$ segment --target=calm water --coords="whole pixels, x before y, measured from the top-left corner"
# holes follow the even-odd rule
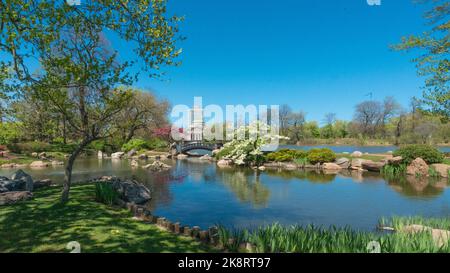
[[[328,174],[300,171],[268,171],[258,174],[248,169],[221,169],[210,163],[203,163],[195,159],[166,162],[174,166],[170,172],[155,174],[140,168],[132,170],[128,160],[115,160],[81,159],[76,162],[74,173],[74,180],[79,181],[103,175],[114,175],[122,177],[135,177],[152,188],[153,196],[150,206],[154,209],[154,214],[189,225],[198,225],[205,228],[218,223],[238,227],[251,227],[278,222],[285,224],[304,224],[350,226],[357,229],[372,230],[381,216],[400,215],[450,216],[450,192],[445,181],[419,181],[411,177],[409,181],[386,181],[377,175],[366,173],[362,176],[355,173]],[[42,170],[25,169],[35,178],[50,178],[56,182],[61,182],[63,175],[63,167],[52,167]],[[0,170],[0,175],[10,175],[13,170]]]
[[[304,146],[288,145],[280,145],[280,148],[298,149],[303,150],[308,150],[314,148],[329,148],[335,152],[338,153],[342,153],[347,152],[351,153],[355,151],[359,151],[365,153],[385,153],[390,151],[394,151],[399,148],[396,146],[343,146],[321,145]],[[445,152],[450,152],[450,146],[442,146],[438,147],[440,151]]]

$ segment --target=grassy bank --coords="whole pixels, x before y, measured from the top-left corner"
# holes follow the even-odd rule
[[[0,252],[68,252],[65,247],[71,241],[76,241],[80,243],[82,252],[203,252],[212,250],[191,239],[173,235],[159,229],[155,226],[133,220],[130,213],[126,210],[109,207],[94,201],[94,185],[76,185],[71,191],[71,201],[64,206],[59,203],[61,189],[59,187],[40,190],[34,193],[35,199],[13,205],[0,207]]]

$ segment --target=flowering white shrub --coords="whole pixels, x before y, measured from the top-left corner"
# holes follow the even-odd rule
[[[259,122],[255,122],[247,126],[242,126],[235,131],[234,139],[224,145],[224,151],[228,151],[223,155],[223,159],[228,159],[237,165],[244,165],[252,163],[259,165],[263,158],[263,149],[268,148],[273,149],[277,147],[280,139],[289,139],[287,138],[273,133],[270,127],[266,124]]]

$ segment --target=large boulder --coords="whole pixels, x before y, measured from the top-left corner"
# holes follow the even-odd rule
[[[149,169],[149,170],[157,172],[162,171],[168,170],[172,167],[160,161],[156,161],[152,163],[145,166],[144,167],[145,169]]]
[[[130,180],[124,181],[117,179],[112,182],[112,184],[114,189],[119,193],[120,197],[123,201],[138,204],[142,204],[148,202],[151,198],[151,194],[149,189],[142,184],[134,180]]]
[[[340,166],[340,167],[344,169],[348,169],[350,166],[350,160],[347,158],[344,157],[337,159],[335,163]]]
[[[38,154],[38,158],[45,159],[47,156],[46,152],[42,152]]]
[[[334,163],[324,163],[322,166],[323,170],[340,170],[342,169],[338,164]]]
[[[112,153],[111,156],[112,159],[121,159],[124,155],[126,153],[122,152],[115,152],[117,153]]]
[[[27,200],[32,198],[33,196],[31,192],[27,191],[10,191],[8,192],[0,193],[0,205],[8,205],[13,204],[18,202]]]
[[[133,167],[134,168],[139,166],[139,162],[137,160],[133,159],[132,161],[131,159],[131,167]]]
[[[375,162],[370,160],[367,160],[363,161],[361,166],[362,168],[363,169],[374,172],[380,172],[385,165],[385,163],[383,162]]]
[[[134,149],[130,150],[127,154],[128,159],[129,158],[137,154],[137,151]]]
[[[397,157],[388,158],[387,161],[389,165],[398,165],[402,163],[403,159],[401,156],[397,156]]]
[[[450,167],[450,165],[444,164],[431,164],[432,168],[434,168],[434,169],[440,176],[445,178],[449,177]]]
[[[363,153],[359,151],[355,151],[350,155],[353,157],[358,158],[363,156]]]
[[[11,177],[12,180],[17,181],[23,181],[24,183],[24,190],[27,191],[33,191],[33,184],[34,184],[33,180],[31,176],[20,169],[21,170],[16,171]]]
[[[145,154],[140,154],[138,157],[139,160],[145,160],[149,157]]]
[[[222,159],[217,162],[217,166],[222,167],[228,167],[232,165],[233,165],[233,164],[232,160],[226,159]]]
[[[410,165],[407,166],[407,173],[408,175],[423,176],[428,176],[429,172],[429,167],[425,161],[421,158],[419,157],[412,161]]]
[[[352,159],[351,164],[351,168],[357,170],[357,169],[361,169],[362,167],[362,163],[366,160],[362,159]]]
[[[39,161],[34,161],[30,164],[30,168],[43,168],[48,167],[50,166],[49,162]]]

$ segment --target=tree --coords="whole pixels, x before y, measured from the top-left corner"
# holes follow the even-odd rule
[[[12,90],[11,86],[20,86],[18,93],[28,92],[63,116],[73,134],[77,139],[78,146],[70,156],[67,163],[61,201],[66,202],[69,196],[73,163],[82,150],[92,141],[110,136],[115,132],[114,120],[117,115],[131,100],[130,92],[117,88],[120,85],[130,85],[137,79],[136,64],[141,63],[143,70],[150,76],[158,76],[160,67],[166,65],[176,65],[175,59],[182,52],[176,48],[179,17],[168,17],[166,10],[166,0],[143,0],[127,1],[123,0],[87,1],[80,5],[67,5],[65,1],[46,0],[25,2],[20,0],[0,1],[0,48],[9,58],[0,62],[0,79],[2,88]],[[105,30],[116,35],[122,42],[130,44],[130,57],[118,59],[118,52],[110,46],[104,32]],[[36,73],[30,72],[33,66],[29,59],[38,59],[42,69]]]
[[[168,125],[167,116],[169,109],[169,103],[166,101],[158,101],[154,95],[148,91],[143,91],[135,89],[128,89],[131,93],[132,98],[128,104],[119,114],[117,121],[117,125],[119,128],[120,136],[122,144],[131,140],[139,130],[147,130],[149,136],[151,134],[153,129],[163,127]]]
[[[384,99],[383,104],[381,116],[381,124],[382,136],[386,138],[386,124],[390,118],[394,117],[395,114],[397,114],[401,107],[397,102],[394,97],[390,96],[389,96]]]
[[[380,120],[380,117],[382,113],[382,107],[380,103],[376,101],[365,101],[356,105],[356,109],[354,119],[361,127],[361,131],[363,135],[369,135],[369,134],[373,135],[376,131],[376,127]]]
[[[297,113],[292,113],[288,116],[287,120],[287,124],[289,132],[289,138],[293,140],[297,143],[298,142],[304,137],[304,133],[305,115],[302,111]]]
[[[292,110],[290,106],[286,104],[284,104],[279,107],[279,113],[280,127],[280,131],[282,135],[287,134],[287,129],[289,120],[289,116],[292,114]]]
[[[430,31],[426,32],[421,35],[412,35],[408,37],[403,37],[400,44],[393,47],[399,50],[409,50],[416,49],[421,54],[413,60],[417,65],[419,75],[427,77],[425,81],[425,88],[422,101],[430,107],[431,112],[441,115],[447,122],[450,117],[450,89],[449,85],[450,77],[450,62],[448,58],[450,47],[450,37],[449,33],[450,27],[450,22],[449,18],[450,12],[450,2],[443,0],[424,1],[433,3],[433,8],[425,13],[425,17],[431,27]]]

